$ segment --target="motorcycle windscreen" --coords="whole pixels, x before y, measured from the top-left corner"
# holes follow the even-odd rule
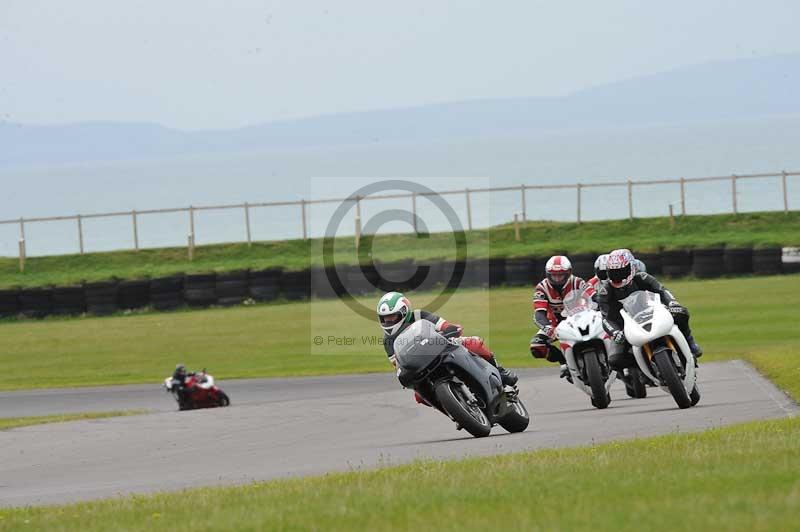
[[[653,305],[657,303],[660,304],[660,296],[655,293],[647,291],[636,291],[626,298],[620,301],[626,312],[631,315],[634,321],[640,325],[649,322],[653,317]]]
[[[394,349],[398,367],[404,371],[414,373],[423,370],[436,360],[439,356],[449,345],[446,339],[435,330],[434,324],[426,320],[420,320],[412,324],[394,340]]]

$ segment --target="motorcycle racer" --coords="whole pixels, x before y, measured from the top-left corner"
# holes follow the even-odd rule
[[[459,324],[451,323],[437,315],[422,309],[412,310],[411,302],[400,292],[388,292],[380,298],[377,307],[378,320],[384,333],[383,342],[386,353],[393,366],[397,366],[394,350],[394,342],[398,335],[417,320],[426,320],[435,324],[435,330],[447,338],[458,338],[462,346],[472,354],[482,358],[498,369],[504,385],[514,386],[518,379],[515,373],[499,365],[494,355],[488,348],[481,337],[475,336],[462,337],[463,329]],[[424,402],[417,394],[417,402]]]
[[[703,354],[702,348],[694,341],[689,324],[689,313],[687,308],[679,304],[672,293],[652,276],[643,272],[637,272],[632,254],[626,250],[614,250],[608,256],[608,280],[602,282],[597,289],[597,302],[603,317],[603,327],[620,349],[609,357],[609,364],[612,369],[621,370],[636,364],[624,335],[620,311],[622,307],[621,301],[636,291],[644,290],[659,294],[663,303],[667,306],[676,324],[684,335],[696,360]]]
[[[569,372],[562,351],[552,344],[555,339],[555,331],[558,324],[564,319],[561,313],[563,309],[563,300],[571,292],[575,290],[586,292],[589,297],[594,294],[594,290],[586,281],[572,274],[572,265],[567,257],[558,255],[550,258],[547,262],[545,268],[546,278],[536,285],[533,301],[534,322],[541,328],[531,340],[530,345],[531,354],[535,358],[545,358],[551,362],[557,362],[561,364],[561,377],[569,377]]]
[[[607,268],[608,254],[600,254],[597,258],[594,264],[594,271],[595,275],[590,279],[586,282],[589,284],[595,289],[600,282],[607,279]]]

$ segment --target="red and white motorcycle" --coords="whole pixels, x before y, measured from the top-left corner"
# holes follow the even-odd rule
[[[214,377],[204,371],[188,374],[181,390],[180,383],[171,377],[166,378],[163,385],[167,392],[171,393],[179,406],[179,410],[186,410],[202,408],[223,407],[230,405],[230,399],[223,390],[215,385]]]

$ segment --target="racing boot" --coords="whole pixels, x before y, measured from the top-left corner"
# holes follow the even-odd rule
[[[568,364],[561,364],[560,367],[560,373],[559,377],[562,378],[566,378],[568,382],[573,383],[571,373],[567,365]]]
[[[686,338],[688,344],[693,355],[696,359],[701,357],[703,353],[702,348],[696,342],[692,335],[688,335]]]
[[[518,376],[514,372],[503,367],[498,364],[493,353],[487,360],[490,364],[497,368],[500,374],[501,378],[502,384],[508,386],[515,386],[518,381]]]

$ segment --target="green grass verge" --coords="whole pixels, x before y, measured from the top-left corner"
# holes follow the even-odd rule
[[[795,418],[745,424],[686,435],[673,435],[570,449],[555,449],[457,461],[427,461],[376,470],[261,483],[232,488],[210,488],[150,496],[138,496],[64,506],[0,510],[0,530],[174,530],[306,530],[493,530],[500,527],[527,531],[578,530],[609,531],[630,530],[787,530],[795,528],[800,510],[800,420]]]
[[[353,313],[336,299],[307,303],[273,304],[232,308],[92,318],[7,321],[0,324],[0,364],[4,373],[0,389],[159,382],[181,361],[194,368],[206,367],[219,379],[253,377],[375,372],[390,370],[381,345],[369,345],[379,340],[382,334],[376,322]],[[767,365],[772,355],[793,352],[800,343],[800,333],[793,310],[800,307],[800,275],[672,282],[668,286],[691,311],[693,330],[706,351],[703,361],[741,357]],[[531,288],[505,288],[488,290],[458,290],[439,312],[449,319],[463,324],[468,334],[482,335],[504,364],[513,367],[543,365],[529,356],[528,343],[535,330],[531,317]],[[434,297],[430,293],[410,294],[415,305],[423,307]],[[353,338],[353,345],[328,344],[328,336]],[[376,298],[365,298],[360,301],[372,309]],[[312,339],[317,336],[323,337],[323,346],[315,346]]]
[[[14,418],[0,418],[0,431],[21,427],[44,424],[83,420],[99,419],[103,418],[127,416],[138,415],[147,413],[147,410],[129,410],[125,411],[116,411],[85,413],[68,414],[41,416],[22,417]]]
[[[691,216],[676,219],[675,228],[671,227],[668,217],[582,223],[528,222],[521,230],[521,242],[515,242],[513,227],[509,225],[467,232],[468,254],[471,258],[539,255],[543,256],[568,249],[570,253],[602,251],[624,246],[639,251],[724,244],[732,246],[755,245],[800,245],[800,212],[773,212],[733,215]],[[290,240],[254,243],[250,248],[245,244],[210,245],[198,248],[194,262],[188,262],[186,248],[171,248],[99,253],[28,258],[25,274],[18,271],[18,261],[14,258],[0,258],[0,287],[19,286],[67,285],[86,280],[101,280],[113,277],[128,279],[160,276],[180,272],[226,271],[249,268],[282,267],[295,270],[321,264],[320,240]],[[448,233],[435,233],[424,239],[409,235],[381,235],[374,239],[373,258],[387,262],[413,257],[419,260],[454,258],[453,236]],[[336,242],[336,264],[354,263],[356,255],[353,238]]]

